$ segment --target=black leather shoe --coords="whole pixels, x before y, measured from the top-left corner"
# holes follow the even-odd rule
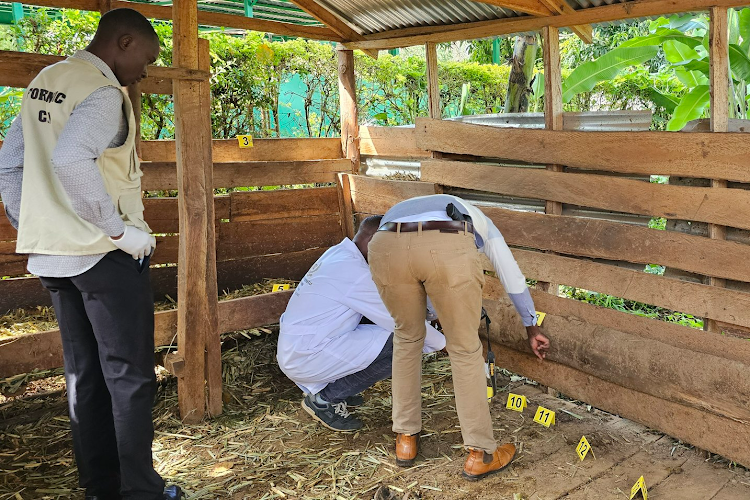
[[[180,500],[183,496],[182,490],[179,486],[173,485],[165,487],[164,494],[164,500]]]

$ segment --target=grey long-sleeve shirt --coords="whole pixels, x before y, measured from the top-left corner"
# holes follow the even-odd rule
[[[80,217],[98,227],[108,236],[116,236],[124,232],[124,224],[106,190],[96,161],[105,149],[122,145],[127,138],[128,126],[122,108],[124,95],[118,88],[104,87],[94,92],[76,107],[63,130],[53,153],[52,162],[61,184],[70,198],[72,207]],[[8,218],[13,226],[18,228],[18,223],[22,189],[25,139],[20,114],[11,125],[0,152],[0,192]],[[65,256],[30,254],[27,268],[30,273],[47,277],[69,277],[78,275],[90,269],[103,258],[104,254],[77,256]],[[120,83],[108,65],[94,55],[86,51],[79,51],[73,56],[91,63],[118,87]],[[28,142],[33,146],[32,138]]]

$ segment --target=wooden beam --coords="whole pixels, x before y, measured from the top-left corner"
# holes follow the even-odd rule
[[[237,138],[233,139],[216,139],[212,140],[213,148],[213,160],[218,163],[245,162],[253,162],[258,161],[269,162],[322,161],[344,158],[339,138],[289,138],[257,139],[253,141],[254,147],[250,148],[240,148]],[[176,160],[174,140],[153,140],[144,142],[144,159],[155,162],[172,162]]]
[[[327,26],[346,41],[361,41],[365,38],[333,13],[313,0],[292,0],[290,1]],[[378,49],[361,49],[367,54],[376,59],[378,56]]]
[[[560,205],[564,203],[586,207],[658,217],[716,223],[726,226],[750,229],[750,190],[732,189],[724,192],[708,187],[694,187],[651,183],[627,178],[580,173],[558,172],[536,168],[522,168],[504,167],[478,163],[428,160],[421,163],[421,181],[468,189],[491,192],[513,197],[547,200]],[[548,212],[558,216],[563,212]]]
[[[562,254],[643,264],[659,264],[704,275],[750,282],[750,270],[737,264],[750,260],[750,245],[710,239],[676,232],[655,230],[630,224],[567,216],[558,216],[516,211],[492,207],[482,207],[483,212],[492,219],[510,245],[558,252]]]
[[[552,14],[549,8],[543,4],[541,0],[472,0],[474,1],[491,5],[505,9],[511,10],[528,14],[535,16],[548,16]]]
[[[345,39],[327,27],[305,26],[288,23],[264,20],[236,15],[202,11],[198,11],[198,23],[201,25],[222,27],[272,33],[284,36],[292,36],[320,40],[340,42]],[[112,0],[113,8],[130,8],[138,11],[148,18],[167,20],[172,19],[172,7],[168,6],[154,5],[146,3]]]
[[[710,76],[710,126],[711,132],[727,132],[729,121],[729,89],[730,81],[728,50],[729,44],[728,9],[720,7],[711,7],[710,12],[709,46]],[[727,234],[726,227],[720,225],[708,224],[709,237],[713,239],[725,240]],[[729,185],[725,179],[711,179],[711,188],[723,190]],[[708,318],[705,325],[706,330],[714,332],[720,331],[720,327],[713,319]],[[709,285],[721,287],[727,286],[725,280],[709,276]]]
[[[565,0],[473,0],[484,3],[529,14],[535,16],[548,16],[576,12]],[[589,24],[581,26],[572,26],[571,30],[581,38],[587,45],[593,41],[592,28]]]
[[[542,384],[553,385],[570,397],[587,402],[601,409],[624,417],[662,431],[691,444],[721,454],[746,466],[750,465],[750,440],[746,425],[730,419],[668,401],[606,381],[583,372],[552,361],[541,363],[532,355],[499,345],[493,349],[502,367],[530,378]]]
[[[531,291],[538,310],[548,313],[545,319],[546,330],[553,336],[553,346],[547,358],[601,379],[666,400],[742,422],[750,427],[750,409],[745,404],[750,395],[750,378],[742,375],[750,368],[750,353],[745,340],[711,334],[712,339],[717,345],[704,348],[706,334],[684,326],[665,324],[659,320],[639,317],[628,313],[609,310],[571,299],[557,297],[538,291]],[[530,352],[522,323],[510,300],[500,295],[496,301],[485,301],[485,307],[492,320],[492,336],[497,342],[515,350]],[[724,354],[725,350],[743,349],[742,359],[728,359]],[[490,282],[500,283],[496,278],[488,278]],[[647,371],[642,367],[658,367]],[[701,377],[691,376],[695,373],[702,373]]]
[[[440,94],[438,74],[437,44],[430,42],[425,45],[426,51],[426,64],[428,89],[428,109],[429,117],[433,119],[441,119]]]
[[[321,187],[319,188],[291,189],[283,189],[268,191],[234,192],[229,195],[230,205],[231,222],[246,222],[262,220],[272,220],[302,217],[312,217],[322,215],[338,215],[340,211],[336,187]]]
[[[341,127],[341,142],[343,155],[352,161],[351,172],[359,174],[360,163],[358,115],[353,51],[349,50],[338,50],[338,71]]]
[[[360,145],[360,151],[362,155],[390,157],[415,158],[430,158],[430,153],[421,148],[417,147],[416,140],[415,129],[402,127],[388,127],[366,126],[363,125],[359,127]]]
[[[303,251],[310,248],[330,247],[338,243],[341,237],[340,220],[339,213],[308,217],[292,217],[280,219],[256,220],[245,222],[225,222],[218,226],[217,258],[220,262],[254,256],[288,253]]]
[[[746,134],[735,133],[613,132],[583,132],[501,128],[422,118],[417,118],[415,130],[418,146],[426,150],[505,159],[540,164],[558,164],[580,169],[651,175],[676,175],[690,177],[727,179],[740,182],[750,182],[750,171],[747,167],[747,159],[750,155],[750,144]],[[525,144],[524,149],[516,146],[521,143]]]
[[[5,378],[39,369],[44,370],[63,366],[62,347],[59,330],[51,330],[43,332],[0,339],[0,378]],[[219,302],[219,330],[224,333],[270,325],[276,323],[284,310],[294,290],[291,290],[223,301]],[[174,340],[177,333],[177,309],[156,312],[154,316],[155,330],[155,347],[175,346]],[[181,356],[183,363],[185,358]]]
[[[344,42],[345,46],[352,49],[386,49],[422,45],[428,42],[447,42],[480,38],[539,30],[545,26],[551,26],[559,28],[683,12],[705,10],[715,6],[728,8],[746,6],[748,0],[634,0],[629,2],[577,10],[573,13],[566,13],[558,16],[518,18],[512,18],[455,25],[449,28],[445,27],[407,28],[408,31],[396,30],[365,37],[366,41],[356,41]]]
[[[351,192],[352,205],[354,213],[361,213],[383,215],[394,205],[402,201],[415,197],[435,194],[435,185],[427,182],[401,181],[393,181],[364,176],[349,176],[349,181]]]
[[[566,14],[574,14],[575,11],[566,0],[540,0],[552,13],[557,15]],[[584,43],[589,44],[593,42],[593,27],[589,24],[584,25],[572,26],[570,28]]]
[[[61,61],[66,58],[58,56],[8,51],[0,51],[0,66],[7,69],[0,74],[0,86],[25,87],[30,83],[43,68]],[[172,93],[172,81],[176,79],[184,79],[200,81],[208,79],[210,75],[206,72],[198,70],[152,66],[148,66],[148,77],[140,83],[141,90],[146,93],[167,94]]]
[[[586,260],[521,249],[513,249],[513,254],[526,278],[553,282],[606,294],[689,314],[699,317],[706,317],[741,326],[750,327],[750,294],[661,276]],[[486,269],[492,271],[491,265],[488,260]],[[731,356],[730,352],[725,352],[725,356]]]
[[[223,262],[217,262],[218,286],[219,290],[232,290],[240,288],[249,283],[257,283],[270,276],[275,278],[295,280],[300,280],[326,249],[318,247],[298,252],[256,256]],[[25,278],[4,279],[0,284],[2,291],[0,295],[0,311],[7,311],[20,307],[31,308],[41,305],[51,306],[50,296],[37,277]],[[160,299],[168,296],[179,299],[177,295],[177,267],[151,267],[151,283],[154,296]],[[176,321],[173,337],[176,337]],[[168,342],[175,340],[171,336]]]
[[[99,0],[29,0],[22,2],[23,4],[44,7],[70,9],[83,10],[96,12],[100,11],[102,5]]]
[[[268,186],[289,185],[309,183],[333,183],[338,172],[351,172],[351,160],[319,160],[315,161],[271,162],[264,161],[250,162],[214,163],[214,188],[223,187],[227,188],[241,186]],[[178,189],[177,171],[173,162],[165,163],[142,163],[144,175],[141,183],[145,191]]]

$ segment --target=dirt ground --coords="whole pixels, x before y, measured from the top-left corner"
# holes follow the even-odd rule
[[[176,380],[162,373],[154,414],[156,428],[154,455],[158,471],[171,483],[182,485],[189,499],[371,499],[379,492],[376,500],[486,498],[516,500],[588,499],[593,500],[628,499],[631,487],[643,474],[651,500],[750,500],[750,472],[716,456],[709,457],[669,437],[578,402],[552,397],[522,377],[504,377],[505,390],[491,402],[495,433],[499,440],[514,442],[520,450],[514,463],[505,472],[473,484],[460,477],[465,457],[453,399],[448,358],[441,354],[425,357],[423,384],[423,433],[421,454],[415,467],[404,469],[395,466],[390,418],[390,384],[386,380],[365,393],[366,405],[356,411],[366,426],[356,434],[333,433],[316,424],[299,406],[301,393],[279,370],[274,360],[276,333],[267,329],[240,332],[224,340],[225,411],[221,417],[198,425],[182,425],[177,416]],[[23,394],[0,399],[0,499],[82,499],[73,461],[62,377],[27,380]],[[508,391],[526,395],[530,404],[522,414],[504,409]],[[556,412],[556,424],[548,429],[532,421],[538,404]],[[594,451],[580,462],[574,448],[585,434]]]

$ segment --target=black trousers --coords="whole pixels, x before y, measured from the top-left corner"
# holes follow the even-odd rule
[[[154,316],[153,301],[147,259],[142,265],[124,252],[118,250],[109,253],[89,271],[71,278],[39,278],[50,293],[61,331],[72,434],[80,485],[86,489],[86,494],[106,499],[154,500],[163,498],[164,481],[153,468],[151,448],[154,433],[152,415],[156,386],[154,366]]]
[[[328,384],[324,389],[320,391],[320,397],[324,400],[331,403],[338,403],[371,387],[378,382],[392,376],[393,333],[391,334],[378,356],[364,369],[360,371],[349,375]]]

